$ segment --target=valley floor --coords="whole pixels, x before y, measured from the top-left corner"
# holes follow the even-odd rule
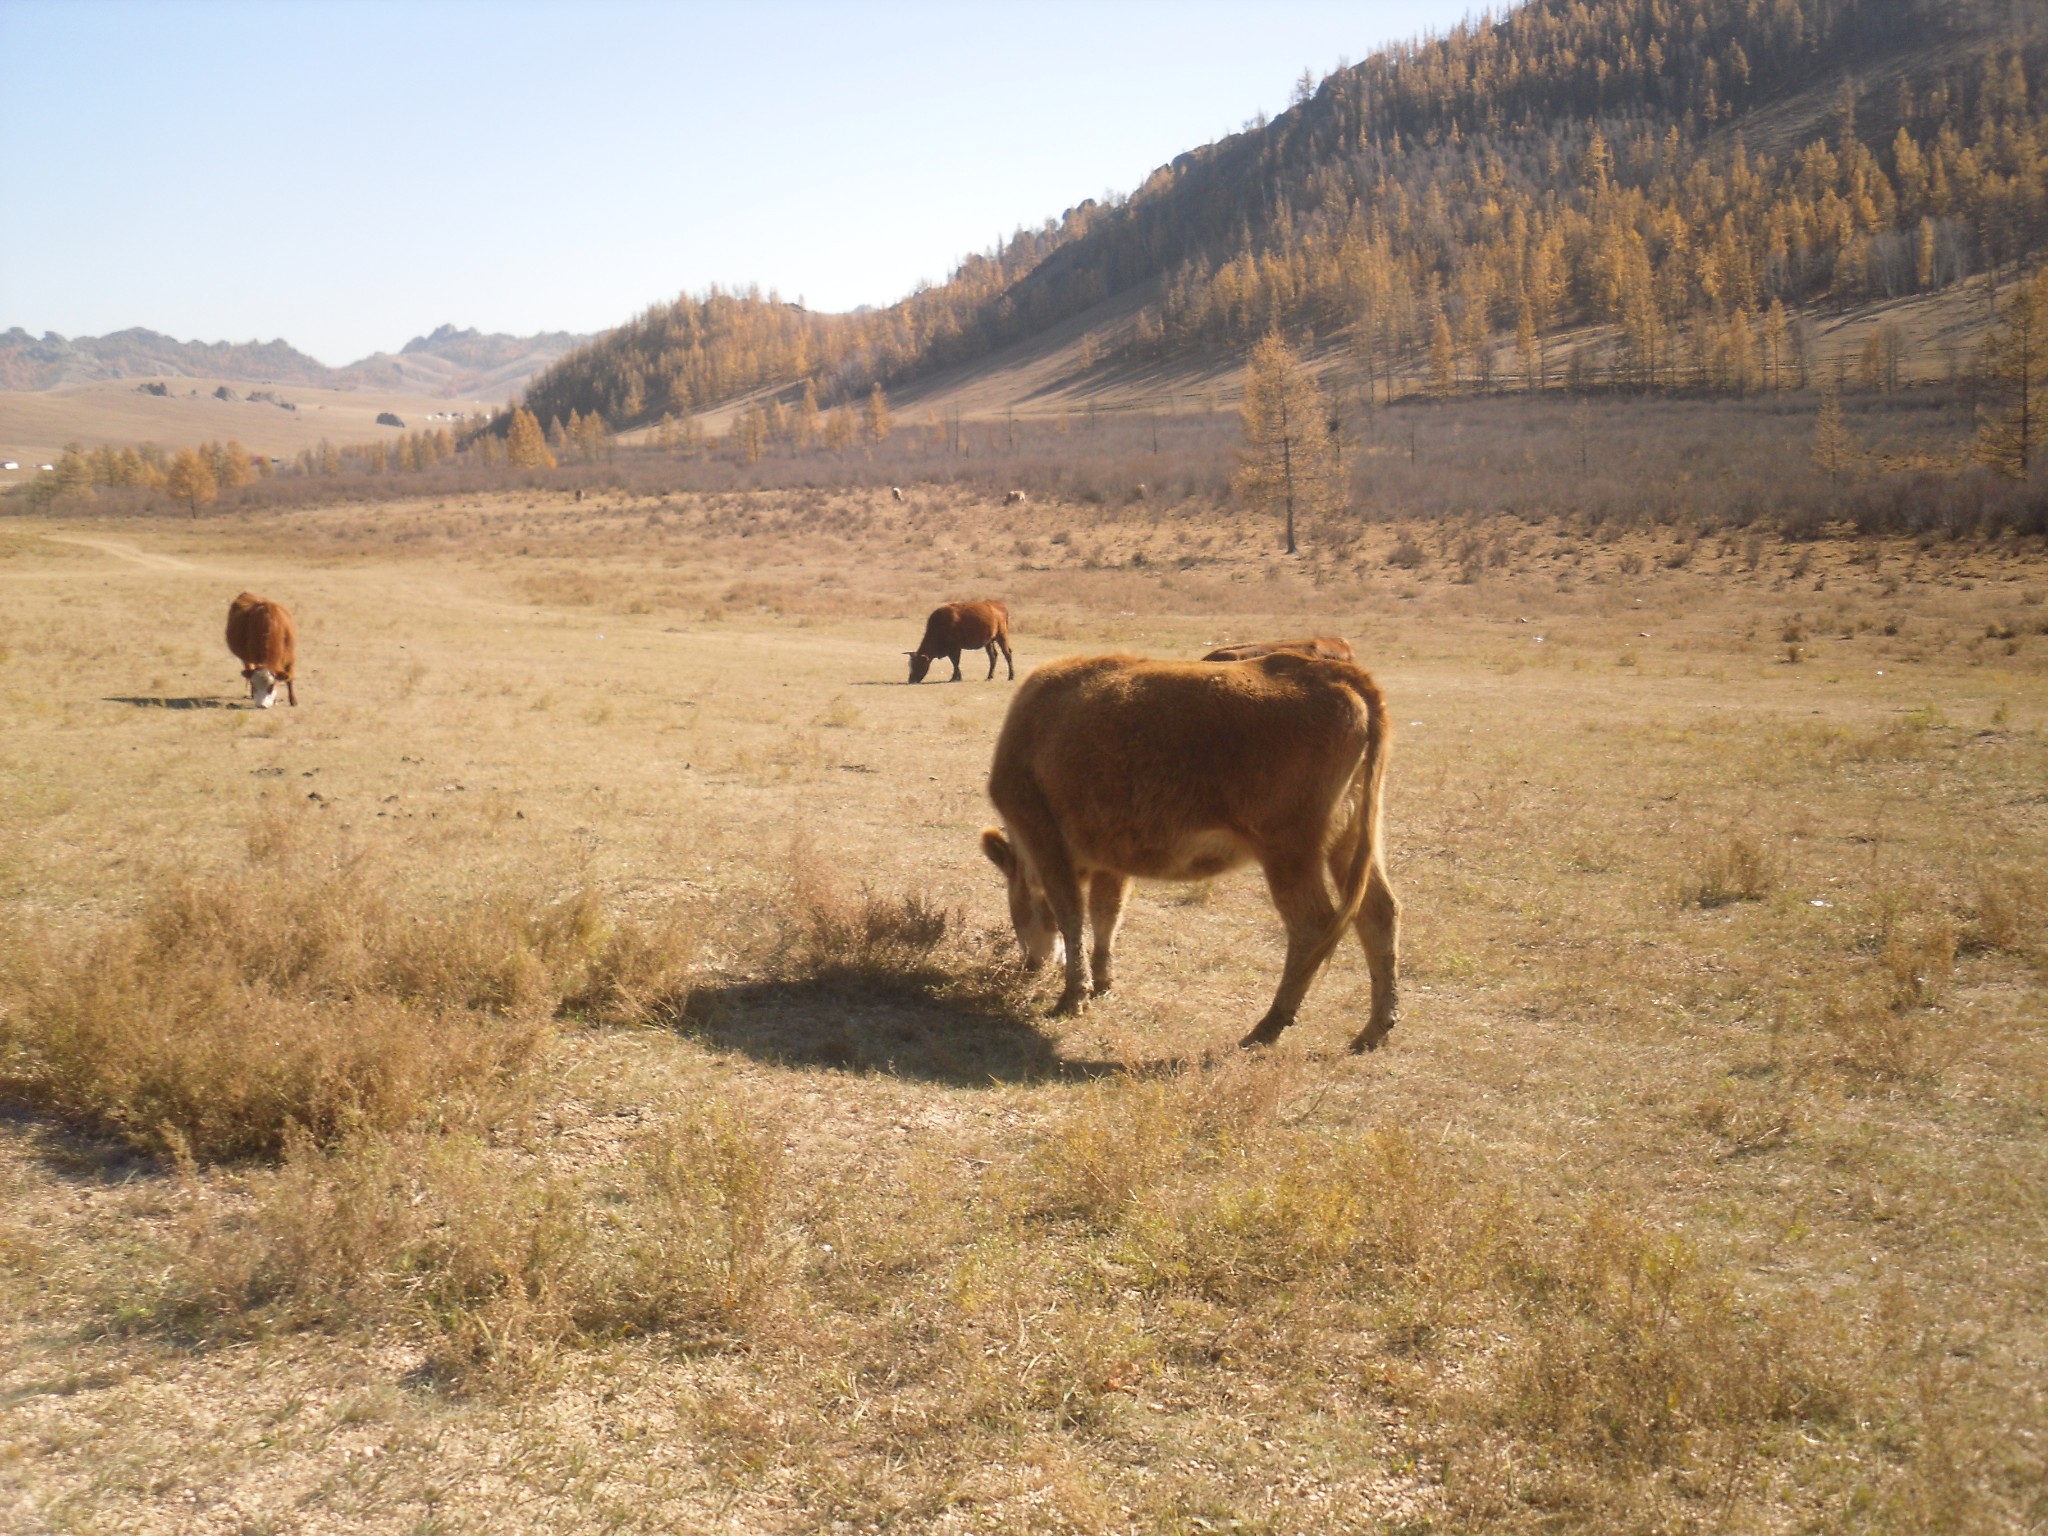
[[[2048,988],[2048,555],[2037,542],[1785,541],[1746,531],[1581,532],[1513,518],[1310,530],[1301,560],[1276,555],[1270,529],[1198,510],[1033,505],[1028,528],[913,486],[904,506],[867,491],[650,496],[501,493],[197,520],[0,520],[0,944],[0,1468],[0,1522],[17,1531],[1067,1530],[2038,1530],[2048,1523]],[[1061,1022],[1011,976],[1002,890],[976,845],[1005,680],[903,686],[903,653],[938,600],[1007,597],[1020,666],[1102,649],[1188,657],[1231,639],[1345,633],[1396,710],[1387,863],[1406,910],[1403,1020],[1381,1053],[1344,1053],[1367,998],[1362,956],[1342,950],[1280,1048],[1252,1059],[1233,1050],[1279,976],[1279,928],[1256,873],[1134,894],[1115,994]],[[63,1034],[135,1010],[102,1051],[156,1052],[145,1022],[211,985],[197,956],[231,971],[253,1058],[382,1009],[501,1051],[452,1088],[386,1096],[240,1156],[166,1130],[174,1089],[82,1065],[110,1109],[55,1097]],[[219,629],[243,588],[287,602],[300,625],[299,708],[246,709]],[[463,943],[483,958],[430,1009],[422,975]],[[314,986],[288,959],[314,932],[347,988]]]

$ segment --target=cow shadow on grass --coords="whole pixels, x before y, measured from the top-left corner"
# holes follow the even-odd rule
[[[237,707],[239,701],[215,696],[168,697],[164,696],[109,696],[102,701],[140,708],[179,710],[229,709]]]
[[[977,1000],[961,1001],[932,996],[908,973],[898,986],[884,976],[849,984],[831,980],[751,980],[694,987],[671,1016],[674,1029],[712,1049],[742,1055],[771,1066],[882,1075],[964,1087],[1009,1083],[1080,1081],[1124,1074],[1128,1063],[1063,1057],[1055,1040],[1017,1008]]]

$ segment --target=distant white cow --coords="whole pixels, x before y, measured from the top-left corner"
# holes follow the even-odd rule
[[[1013,489],[1004,494],[1003,505],[1022,505],[1028,502],[1027,493],[1021,489]]]
[[[891,486],[890,493],[893,501],[897,503],[902,503],[906,500],[904,490],[899,486]]]

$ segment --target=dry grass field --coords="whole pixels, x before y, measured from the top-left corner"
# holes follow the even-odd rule
[[[122,447],[151,442],[169,449],[234,438],[253,452],[287,459],[325,439],[337,445],[395,440],[403,432],[375,422],[379,413],[396,413],[412,431],[434,428],[433,413],[496,409],[494,403],[442,398],[421,392],[258,384],[242,379],[163,377],[168,394],[160,397],[139,392],[140,379],[101,381],[40,391],[0,391],[0,456],[31,466],[56,460],[66,442]],[[267,391],[295,409],[247,396]],[[213,393],[224,386],[237,398],[223,401]],[[30,475],[25,470],[3,479],[25,483]]]
[[[169,520],[0,521],[0,1524],[18,1532],[1125,1531],[2038,1531],[2048,1524],[2048,562],[2039,541],[1813,540],[1500,516],[1312,530],[1299,561],[1221,513],[1034,500],[1025,523],[965,491],[499,493]],[[999,881],[975,846],[1005,681],[903,686],[903,654],[937,600],[1006,596],[1021,666],[1098,649],[1187,657],[1229,639],[1345,632],[1393,702],[1388,868],[1407,909],[1403,1020],[1379,1054],[1345,1053],[1368,992],[1362,955],[1347,946],[1275,1051],[1235,1052],[1279,974],[1279,927],[1255,872],[1133,895],[1115,994],[1066,1022],[1014,974]],[[247,710],[219,628],[242,587],[288,603],[302,637],[298,709]]]

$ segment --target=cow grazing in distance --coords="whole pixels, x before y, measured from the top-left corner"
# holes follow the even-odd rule
[[[890,494],[894,502],[899,504],[905,502],[905,494],[903,490],[900,486],[892,486],[890,489]]]
[[[960,658],[964,650],[985,649],[989,659],[988,678],[993,678],[998,650],[1009,668],[1009,679],[1014,680],[1014,663],[1008,637],[1009,616],[1006,604],[996,599],[946,603],[930,613],[919,648],[909,653],[909,683],[923,682],[933,660],[942,656],[952,661],[952,681],[962,681]]]
[[[1224,666],[1105,656],[1057,661],[1031,672],[1016,694],[996,746],[988,791],[1004,826],[981,834],[984,853],[1006,876],[1012,921],[1029,970],[1036,971],[1064,945],[1066,982],[1055,1012],[1072,1014],[1112,986],[1112,948],[1131,879],[1202,880],[1249,861],[1260,864],[1288,935],[1285,968],[1270,1008],[1240,1044],[1269,1045],[1291,1024],[1312,981],[1351,926],[1364,946],[1371,977],[1371,1018],[1350,1044],[1354,1052],[1375,1049],[1396,1019],[1399,905],[1384,872],[1380,824],[1390,731],[1383,695],[1369,674],[1346,663],[1280,653]],[[1087,970],[1081,954],[1084,914],[1094,933]],[[1326,869],[1337,890],[1334,904],[1324,883]]]
[[[1355,663],[1357,657],[1348,641],[1338,636],[1316,636],[1306,639],[1270,642],[1245,642],[1220,647],[1205,654],[1201,660],[1209,662],[1225,662],[1251,660],[1269,655],[1285,653]]]
[[[1028,503],[1027,493],[1021,489],[1012,489],[1003,496],[1003,505],[1023,505]]]
[[[296,707],[294,676],[296,657],[296,634],[293,619],[283,605],[245,591],[231,602],[226,628],[226,643],[240,662],[254,707],[267,709],[273,705],[277,684],[283,684],[289,705]]]

